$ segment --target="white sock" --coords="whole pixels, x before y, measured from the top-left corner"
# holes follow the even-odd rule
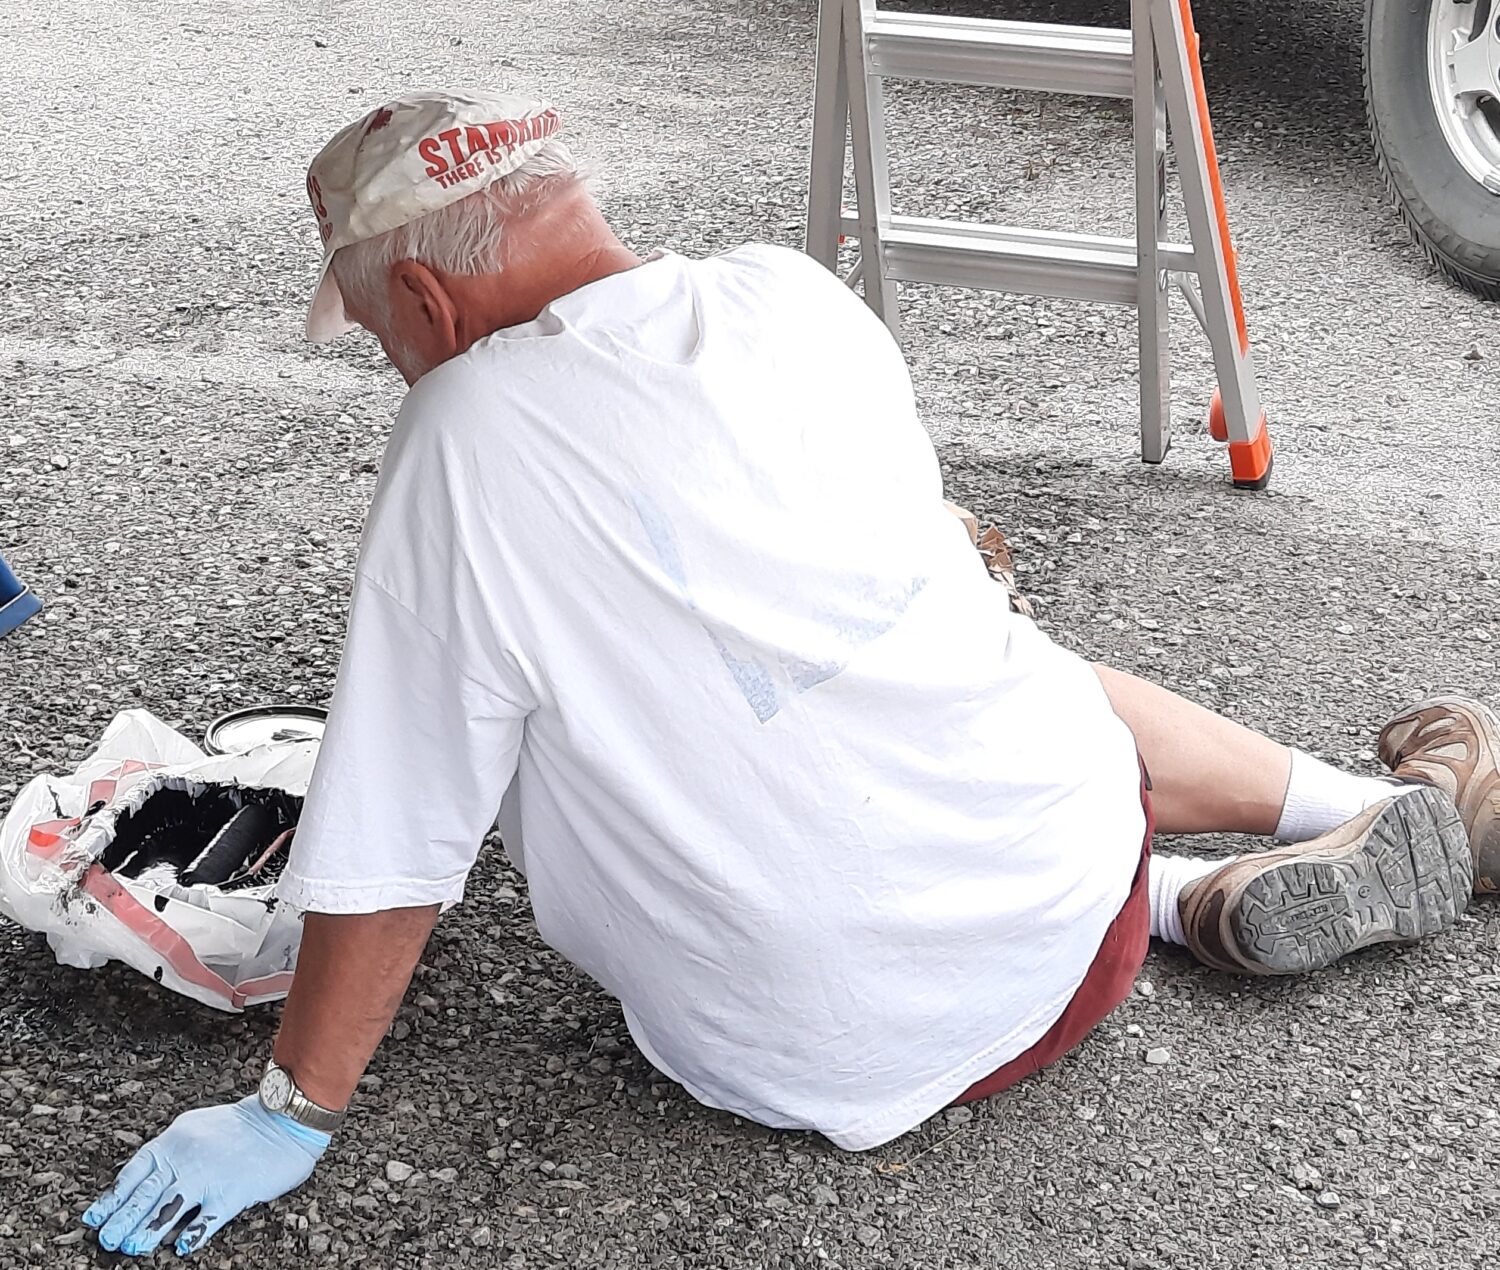
[[[1148,867],[1148,893],[1151,918],[1150,935],[1180,945],[1186,944],[1182,924],[1179,897],[1187,885],[1229,864],[1234,857],[1213,860],[1190,857],[1175,857],[1152,854]]]
[[[1360,776],[1343,771],[1294,748],[1291,752],[1291,771],[1284,806],[1273,837],[1282,842],[1302,842],[1322,835],[1354,818],[1372,804],[1388,799],[1413,786],[1398,785],[1373,777]]]

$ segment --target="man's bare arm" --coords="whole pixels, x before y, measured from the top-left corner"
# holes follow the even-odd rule
[[[370,1058],[386,1033],[406,991],[440,911],[437,904],[354,915],[306,914],[297,969],[284,1011],[274,1051],[275,1062],[288,1070],[305,1095],[322,1106],[339,1110],[347,1104]]]
[[[84,1224],[99,1231],[100,1246],[133,1256],[152,1253],[185,1213],[191,1218],[174,1243],[181,1256],[196,1250],[244,1209],[276,1199],[306,1181],[329,1144],[329,1134],[267,1110],[253,1093],[236,1102],[187,1111],[125,1163],[114,1183],[83,1215]],[[307,914],[300,959],[274,1053],[312,1101],[336,1110],[346,1105],[366,1064],[389,1026],[436,920],[438,905],[361,915]]]

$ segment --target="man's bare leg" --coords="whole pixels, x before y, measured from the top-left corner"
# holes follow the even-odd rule
[[[1168,834],[1243,833],[1299,842],[1316,838],[1342,825],[1373,804],[1390,798],[1399,789],[1387,779],[1349,773],[1299,750],[1290,749],[1152,683],[1103,665],[1095,668],[1115,711],[1133,732],[1153,782],[1153,803],[1160,832]]]
[[[1152,683],[1101,664],[1095,668],[1116,713],[1132,731],[1153,783],[1152,801],[1160,832],[1167,834],[1226,832],[1267,836],[1275,833],[1285,805],[1292,764],[1291,750]]]
[[[1153,854],[1148,877],[1152,935],[1189,946],[1199,958],[1218,968],[1252,974],[1285,973],[1323,966],[1353,948],[1425,935],[1449,926],[1465,908],[1472,871],[1465,829],[1448,794],[1429,786],[1398,785],[1341,771],[1300,751],[1288,749],[1155,685],[1105,666],[1095,668],[1117,714],[1131,728],[1152,779],[1158,826],[1167,833],[1227,832],[1272,835],[1308,844],[1224,861]]]

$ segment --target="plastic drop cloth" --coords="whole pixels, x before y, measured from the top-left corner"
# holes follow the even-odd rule
[[[301,934],[301,916],[273,898],[272,868],[217,885],[183,885],[171,865],[148,868],[141,876],[127,876],[128,863],[116,860],[133,831],[162,806],[220,816],[248,801],[275,807],[277,816],[293,821],[305,795],[318,751],[317,741],[281,742],[223,756],[208,756],[190,740],[144,710],[129,710],[114,717],[94,752],[70,775],[39,775],[24,787],[0,826],[0,913],[28,928],[45,933],[59,963],[90,970],[119,959],[172,990],[219,1009],[237,1012],[247,1005],[282,998],[290,987]]]

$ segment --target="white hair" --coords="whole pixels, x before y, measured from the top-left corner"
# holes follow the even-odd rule
[[[333,257],[332,268],[343,297],[381,320],[389,317],[388,279],[392,265],[409,259],[449,274],[474,276],[500,273],[523,245],[507,242],[506,226],[580,186],[585,179],[567,146],[555,139],[548,139],[537,153],[512,172],[464,198],[381,235],[340,248]]]

